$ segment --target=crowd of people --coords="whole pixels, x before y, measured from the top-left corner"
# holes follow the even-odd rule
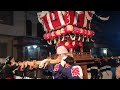
[[[58,56],[57,59],[46,58],[46,59],[39,61],[37,61],[32,59],[28,61],[15,61],[14,57],[9,57],[5,64],[1,64],[1,68],[0,69],[1,69],[0,76],[1,79],[83,79],[83,74],[82,69],[79,65],[75,65],[74,62],[74,58],[71,56],[66,54],[68,53],[67,49],[64,46],[61,46],[57,48],[57,52]]]
[[[59,46],[56,51],[57,51],[57,55],[58,55],[56,59],[46,58],[42,60],[38,61],[31,58],[30,60],[22,61],[17,61],[13,58],[15,57],[10,57],[6,58],[6,62],[4,63],[0,63],[0,78],[3,79],[83,79],[83,72],[81,66],[74,63],[74,59],[72,55],[68,54],[68,53],[67,49],[63,46]],[[116,59],[112,58],[114,57],[108,58],[105,57],[105,58],[101,56],[100,58],[96,58],[95,56],[95,60],[94,64],[89,64],[87,65],[88,75],[88,79],[119,79],[120,75],[120,57]]]
[[[100,56],[102,57],[97,58],[94,64],[89,64],[87,69],[88,71],[88,79],[119,79],[120,77],[120,56],[116,58],[112,57],[114,56],[110,57],[111,58]]]

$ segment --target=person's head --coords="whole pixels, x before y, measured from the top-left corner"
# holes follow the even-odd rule
[[[72,65],[74,64],[74,58],[70,56],[67,56],[65,60],[64,58],[64,60],[67,64]]]
[[[14,60],[15,59],[11,56],[8,56],[6,59],[6,63],[7,65],[11,65]]]
[[[60,46],[56,48],[58,49],[56,50],[58,55],[61,55],[62,57],[68,53],[68,51],[64,46]]]

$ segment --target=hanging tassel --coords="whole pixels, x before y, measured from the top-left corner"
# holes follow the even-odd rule
[[[89,38],[87,36],[86,42],[89,42]]]
[[[56,37],[54,40],[54,44],[56,44]]]
[[[69,33],[71,40],[75,40],[76,36],[76,34],[73,36],[70,34]]]
[[[58,42],[60,42],[60,36],[58,39]]]
[[[53,12],[51,13],[52,15],[52,20],[55,20],[55,16]]]
[[[78,40],[79,42],[81,38],[79,34],[79,36]]]
[[[64,34],[61,41],[64,41],[65,37]]]
[[[50,45],[52,45],[52,44],[51,40],[46,42]]]
[[[66,13],[65,11],[61,11],[64,16]]]
[[[83,36],[82,42],[84,42],[84,38]]]
[[[94,15],[101,20],[105,21],[109,20],[109,16],[107,17],[102,17],[95,14]]]
[[[90,36],[91,41],[94,42],[94,41]]]

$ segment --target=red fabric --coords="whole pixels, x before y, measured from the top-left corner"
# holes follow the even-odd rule
[[[56,46],[56,50],[57,48],[57,47],[62,46],[64,46],[64,42],[62,41],[60,41]]]
[[[58,11],[52,11],[54,12],[50,12],[50,17],[53,27],[56,28],[59,26],[61,26],[61,25],[58,15]],[[55,17],[55,20],[52,20],[52,13]]]
[[[81,13],[83,14],[79,14],[78,17],[77,26],[79,26],[83,27],[85,17],[85,13]]]
[[[70,17],[70,23],[73,24],[75,15],[75,11],[69,11]]]
[[[65,15],[63,15],[63,17],[65,24],[68,24],[69,22],[69,15],[70,17],[69,11],[65,11]]]
[[[46,15],[42,17],[43,23],[44,21],[45,26],[48,31],[50,30],[50,28],[48,24],[47,17],[47,13]]]
[[[77,26],[79,26],[83,27],[84,22],[85,18],[85,13],[82,13],[78,15],[78,19]],[[87,24],[86,28],[89,28],[90,23],[87,19]],[[91,18],[93,15],[90,11],[89,11],[88,13]]]

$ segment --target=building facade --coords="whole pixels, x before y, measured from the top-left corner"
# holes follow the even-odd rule
[[[16,60],[17,59],[23,59],[25,58],[21,57],[21,53],[22,54],[24,54],[23,48],[25,48],[27,46],[36,44],[33,40],[33,43],[22,44],[22,45],[18,51],[19,44],[17,47],[15,43],[21,44],[17,42],[16,38],[19,37],[23,37],[25,38],[20,38],[24,41],[29,37],[32,39],[30,40],[29,38],[30,41],[34,39],[32,38],[36,38],[36,40],[38,40],[38,36],[40,36],[39,39],[39,41],[41,41],[42,35],[39,35],[40,33],[42,31],[39,31],[39,34],[38,33],[38,27],[39,25],[39,30],[44,30],[42,29],[42,25],[38,22],[37,15],[37,11],[0,11],[0,58],[4,58],[8,56],[14,56]],[[42,46],[42,43],[41,44]],[[22,52],[19,52],[20,51]],[[22,55],[23,56],[25,55]],[[19,58],[20,57],[22,58]]]

